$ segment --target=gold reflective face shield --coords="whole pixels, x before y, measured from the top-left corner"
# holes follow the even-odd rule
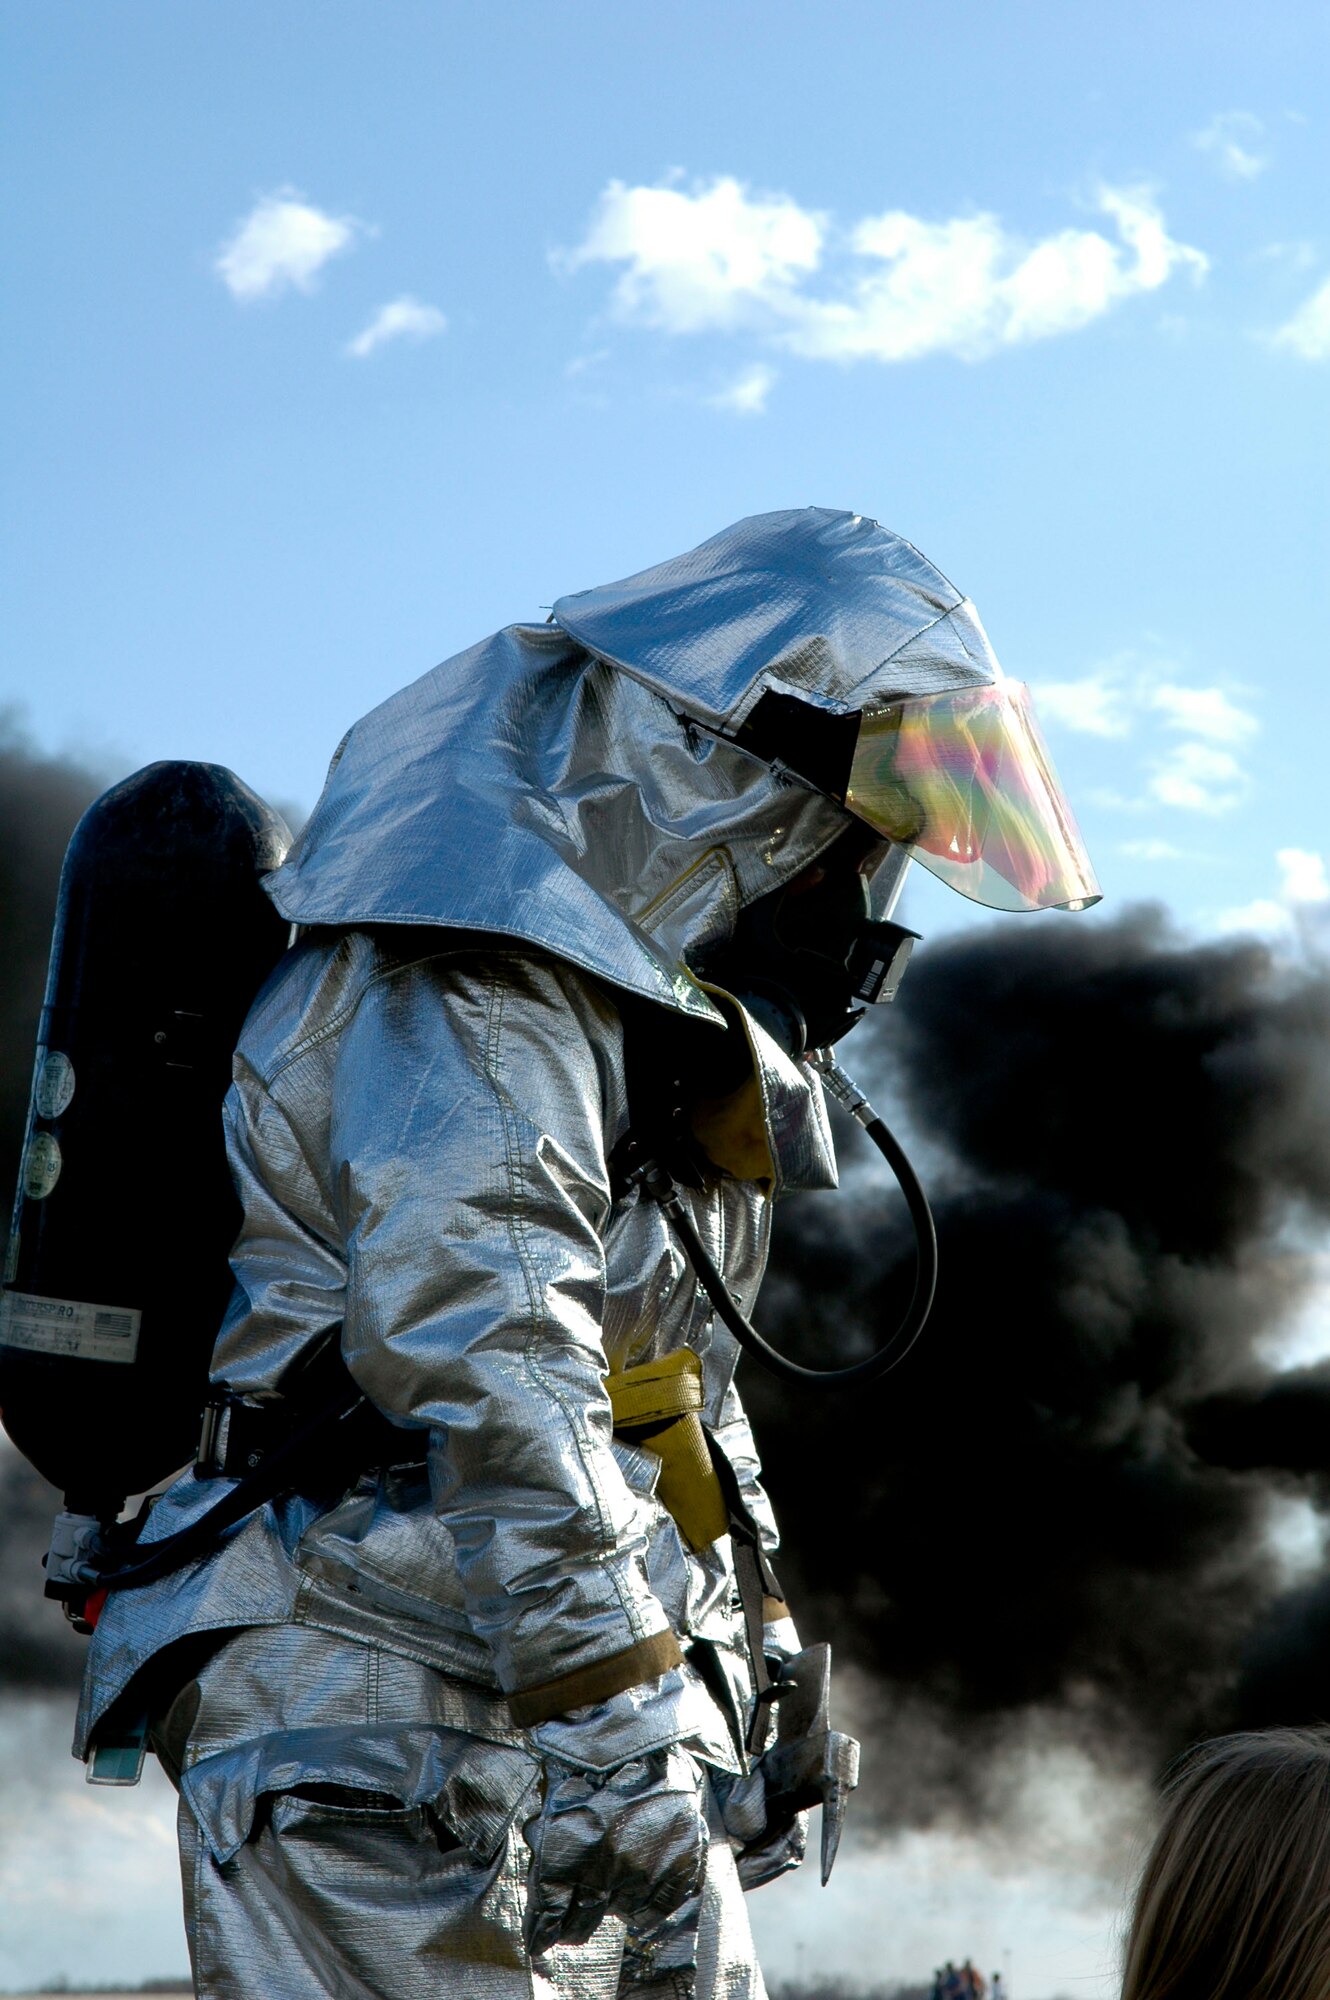
[[[1083,909],[1101,900],[1101,891],[1022,683],[1003,681],[904,701],[861,716],[844,803],[848,809],[890,839],[906,846],[914,857],[947,884],[974,901],[1000,910]]]

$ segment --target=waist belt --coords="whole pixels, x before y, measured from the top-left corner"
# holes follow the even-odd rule
[[[258,1403],[225,1391],[212,1396],[206,1405],[195,1467],[195,1477],[237,1479],[253,1472],[292,1435],[308,1412],[302,1405],[298,1414],[285,1396]],[[344,1440],[339,1440],[338,1463],[325,1468],[331,1474],[353,1474],[379,1467],[423,1465],[427,1458],[428,1434],[423,1428],[401,1429],[370,1409],[358,1412]]]
[[[780,1599],[782,1593],[730,1463],[702,1422],[703,1392],[701,1361],[691,1349],[682,1349],[607,1377],[615,1436],[654,1452],[662,1462],[656,1492],[691,1548],[698,1552],[730,1534],[756,1694],[749,1749],[760,1749],[765,1730],[770,1679],[763,1654],[764,1599]],[[246,1479],[300,1427],[286,1396],[262,1402],[219,1391],[207,1403],[195,1470],[198,1478]],[[427,1433],[421,1429],[401,1430],[367,1405],[344,1426],[335,1463],[320,1463],[318,1470],[333,1479],[381,1467],[423,1465],[427,1452]]]

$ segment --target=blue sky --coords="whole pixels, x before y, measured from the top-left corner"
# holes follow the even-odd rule
[[[128,767],[158,755],[209,756],[306,808],[349,720],[434,660],[557,596],[687,547],[750,510],[812,501],[870,512],[910,536],[975,598],[1008,670],[1058,690],[1045,715],[1109,897],[1157,894],[1204,924],[1285,889],[1322,846],[1317,635],[1326,629],[1330,177],[1314,79],[1324,75],[1330,17],[1322,6],[195,5],[10,10],[6,20],[9,665],[5,690],[42,741]]]
[[[90,754],[115,773],[163,755],[208,757],[307,809],[346,724],[437,659],[560,595],[664,558],[747,512],[812,502],[870,513],[911,537],[974,598],[1008,671],[1031,680],[1106,891],[1106,909],[1153,894],[1201,931],[1242,922],[1287,935],[1324,901],[1330,260],[1326,6],[988,4],[681,0],[654,10],[594,0],[468,6],[391,0],[64,3],[4,13],[6,661],[0,688],[42,747]],[[911,906],[925,931],[966,914],[947,892],[924,883]]]

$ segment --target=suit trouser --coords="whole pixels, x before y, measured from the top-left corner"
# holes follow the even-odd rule
[[[410,1660],[308,1628],[247,1629],[228,1640],[177,1695],[154,1729],[154,1748],[182,1788],[179,1821],[186,1927],[197,1995],[208,2000],[561,2000],[766,2000],[733,1857],[701,1765],[697,1781],[712,1833],[701,1895],[662,1936],[639,1939],[616,1918],[606,1918],[586,1945],[557,1948],[533,1963],[521,1940],[528,1861],[519,1808],[497,1832],[493,1809],[473,1811],[476,1793],[485,1794],[485,1762],[520,1740],[499,1701]],[[448,1808],[383,1787],[383,1758],[434,1729],[465,1749],[467,1779],[450,1787]],[[355,1770],[356,1745],[373,1742],[378,1758]],[[489,1837],[473,1837],[477,1819]]]

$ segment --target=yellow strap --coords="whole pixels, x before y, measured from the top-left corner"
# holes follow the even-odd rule
[[[607,1381],[616,1432],[625,1433],[662,1460],[656,1492],[691,1547],[700,1552],[729,1530],[728,1509],[711,1457],[700,1415],[703,1401],[702,1368],[699,1356],[686,1347],[608,1377]]]
[[[774,1185],[775,1172],[767,1110],[759,1074],[759,1060],[746,1013],[723,988],[698,981],[709,1000],[726,999],[735,1007],[748,1046],[749,1070],[742,1083],[724,1099],[696,1099],[689,1112],[691,1131],[713,1164],[737,1180],[754,1182],[768,1195]]]
[[[686,1346],[657,1359],[608,1376],[607,1385],[616,1430],[669,1420],[703,1408],[702,1369],[698,1356]]]
[[[691,1131],[710,1161],[734,1179],[754,1182],[768,1193],[773,1183],[773,1170],[765,1107],[757,1078],[752,1074],[731,1095],[721,1099],[697,1099],[689,1112]]]

